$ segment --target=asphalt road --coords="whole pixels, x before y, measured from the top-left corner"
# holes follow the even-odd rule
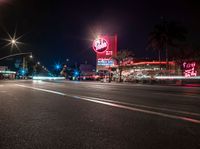
[[[0,149],[74,149],[161,149],[200,149],[200,88],[186,86],[188,87],[148,85],[144,85],[86,82],[77,82],[59,81],[55,82],[35,81],[0,81]]]

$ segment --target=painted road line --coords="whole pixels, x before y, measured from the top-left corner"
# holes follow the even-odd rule
[[[125,102],[118,101],[110,99],[106,99],[94,97],[80,96],[78,97],[85,98],[89,98],[95,100],[103,101],[112,103],[124,105],[128,106],[132,106],[141,108],[145,108],[153,110],[158,110],[168,112],[172,112],[176,113],[189,115],[194,116],[199,116],[200,118],[200,114],[198,113],[191,112],[178,110],[169,109],[165,108],[155,107],[149,106],[138,104],[129,103]],[[18,86],[25,87],[38,90],[42,91],[46,91],[47,92],[56,94],[60,95],[67,96],[71,97],[75,95],[65,94],[60,92],[49,90],[39,88],[29,87],[24,85],[20,85]]]
[[[39,88],[26,86],[25,85],[15,84],[20,87],[28,88],[40,91],[51,93],[60,95],[65,96],[66,94],[59,92],[51,90],[50,90]]]
[[[140,104],[136,104],[124,102],[113,100],[109,99],[105,99],[94,97],[80,96],[78,97],[88,98],[101,101],[105,101],[107,102],[119,104],[124,105],[137,107],[141,108],[145,108],[154,110],[158,110],[168,112],[172,112],[176,113],[189,115],[194,116],[199,116],[200,118],[200,113],[197,113],[185,111],[170,109],[165,108],[157,107],[148,106]]]
[[[180,116],[168,114],[160,112],[150,111],[152,110],[147,110],[139,108],[135,108],[130,106],[114,103],[113,103],[106,101],[102,101],[95,99],[91,97],[77,96],[63,93],[56,91],[45,89],[33,87],[25,86],[26,85],[15,84],[20,87],[27,88],[40,91],[47,92],[47,93],[51,93],[64,96],[71,97],[78,99],[79,99],[92,102],[101,104],[105,105],[122,109],[126,109],[127,110],[139,112],[147,114],[155,115],[168,118],[174,119],[181,120],[198,124],[200,124],[200,120],[191,118],[189,117]],[[100,99],[99,97],[98,99]],[[105,100],[104,98],[103,100]]]
[[[187,117],[172,115],[159,112],[158,112],[147,110],[137,108],[131,107],[126,106],[118,104],[107,102],[96,100],[91,99],[89,98],[85,98],[77,96],[72,96],[75,98],[76,98],[92,102],[97,103],[98,103],[110,106],[119,108],[128,110],[140,112],[153,115],[156,115],[169,118],[182,120],[194,123],[200,124],[200,120],[195,119]]]

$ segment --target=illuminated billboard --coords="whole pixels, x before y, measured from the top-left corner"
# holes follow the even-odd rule
[[[113,66],[115,65],[115,61],[113,59],[114,55],[115,57],[117,53],[117,35],[99,35],[93,42],[93,50],[96,52],[96,56],[97,70],[108,70],[108,67]]]

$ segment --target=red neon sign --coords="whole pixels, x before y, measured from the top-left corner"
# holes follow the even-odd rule
[[[195,69],[196,63],[194,62],[187,63],[185,62],[183,63],[184,73],[185,77],[192,77],[197,76],[197,71],[195,71]]]
[[[106,40],[102,38],[97,38],[99,39],[94,40],[93,44],[93,48],[95,52],[100,53],[102,53],[108,50],[108,44],[107,40]]]

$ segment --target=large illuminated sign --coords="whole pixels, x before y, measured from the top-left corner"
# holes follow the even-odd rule
[[[105,52],[108,48],[108,44],[107,40],[106,40],[102,38],[97,38],[99,39],[94,40],[93,44],[93,48],[95,52],[100,53],[101,53]]]
[[[183,65],[183,71],[185,72],[183,72],[186,78],[187,77],[193,77],[197,76],[197,71],[195,70],[196,64],[196,62],[184,62]]]
[[[95,50],[96,56],[96,67],[97,71],[100,70],[107,70],[111,67],[116,65],[116,61],[112,58],[117,56],[117,35],[99,34],[95,40],[93,41],[92,45],[94,52]]]

